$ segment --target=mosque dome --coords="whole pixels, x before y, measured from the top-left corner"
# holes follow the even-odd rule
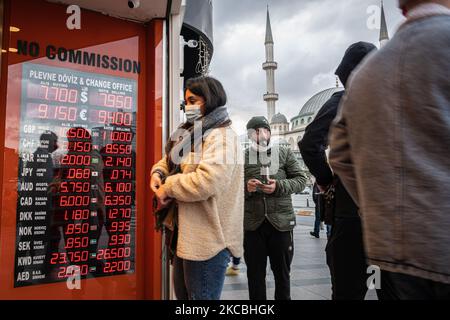
[[[272,118],[270,122],[270,124],[287,124],[289,123],[285,115],[284,115],[280,113],[276,113]]]
[[[315,115],[330,97],[335,93],[343,90],[343,88],[341,88],[333,87],[322,91],[316,94],[307,101],[300,111],[299,115],[300,117],[310,115]]]
[[[293,129],[309,124],[316,115],[320,109],[334,93],[344,90],[344,88],[340,87],[334,87],[322,91],[316,94],[307,101],[301,109],[298,115],[291,119],[292,126],[292,130]]]

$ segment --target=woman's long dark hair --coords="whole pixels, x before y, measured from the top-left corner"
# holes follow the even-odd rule
[[[204,116],[207,115],[217,108],[221,107],[225,105],[227,101],[227,96],[224,89],[222,84],[216,79],[212,77],[206,76],[201,76],[193,78],[187,80],[185,88],[184,93],[188,90],[194,94],[201,97],[205,100],[205,112]],[[169,137],[165,150],[169,162],[170,160],[170,153],[174,145],[179,141],[173,141]],[[185,122],[179,128],[188,130],[193,126],[191,123]],[[215,127],[215,128],[226,127],[232,124],[230,120]],[[193,140],[190,145],[193,149]]]
[[[212,111],[217,108],[225,105],[227,101],[227,97],[224,89],[221,83],[216,79],[211,77],[205,76],[193,78],[187,80],[185,89],[184,94],[188,90],[194,94],[202,97],[205,101],[205,115],[209,114]]]

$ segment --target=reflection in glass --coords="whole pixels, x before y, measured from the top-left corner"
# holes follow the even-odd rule
[[[86,278],[134,272],[135,208],[135,146],[137,84],[135,80],[25,62],[22,66],[22,84],[20,109],[19,178],[19,195],[17,203],[16,270],[15,286],[62,281],[75,275]]]

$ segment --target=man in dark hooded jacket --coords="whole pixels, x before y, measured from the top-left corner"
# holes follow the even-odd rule
[[[333,216],[324,218],[332,223],[331,235],[326,248],[327,260],[331,275],[332,283],[332,299],[337,300],[347,299],[356,300],[363,300],[367,291],[367,268],[364,251],[360,217],[358,213],[358,208],[336,175],[334,175],[329,165],[325,151],[328,146],[328,136],[330,127],[337,114],[339,104],[345,92],[344,90],[334,94],[322,107],[313,121],[307,126],[304,137],[299,143],[299,148],[304,162],[314,176],[321,191],[325,191],[334,185],[335,193],[334,198],[335,202]],[[358,42],[350,46],[346,51],[341,63],[335,72],[345,87],[352,72],[369,53],[376,49],[375,45],[365,42]]]

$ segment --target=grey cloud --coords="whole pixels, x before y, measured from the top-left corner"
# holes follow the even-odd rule
[[[268,2],[270,6],[271,21],[275,45],[275,59],[280,65],[275,75],[277,92],[281,95],[277,105],[277,112],[283,112],[289,119],[297,114],[304,103],[315,93],[335,85],[334,72],[341,59],[346,48],[352,43],[362,40],[378,44],[379,30],[369,30],[365,24],[369,16],[366,11],[370,5],[379,5],[380,1],[344,0],[339,1],[329,0],[273,0]],[[252,0],[213,0],[214,14],[214,41],[215,51],[211,67],[211,74],[223,82],[229,97],[229,109],[236,128],[240,133],[244,132],[244,124],[252,115],[266,115],[266,105],[262,98],[266,90],[265,72],[260,68],[265,59],[264,41],[266,10],[266,1]],[[396,6],[396,0],[386,0],[385,5],[386,17],[391,38],[402,18]]]

